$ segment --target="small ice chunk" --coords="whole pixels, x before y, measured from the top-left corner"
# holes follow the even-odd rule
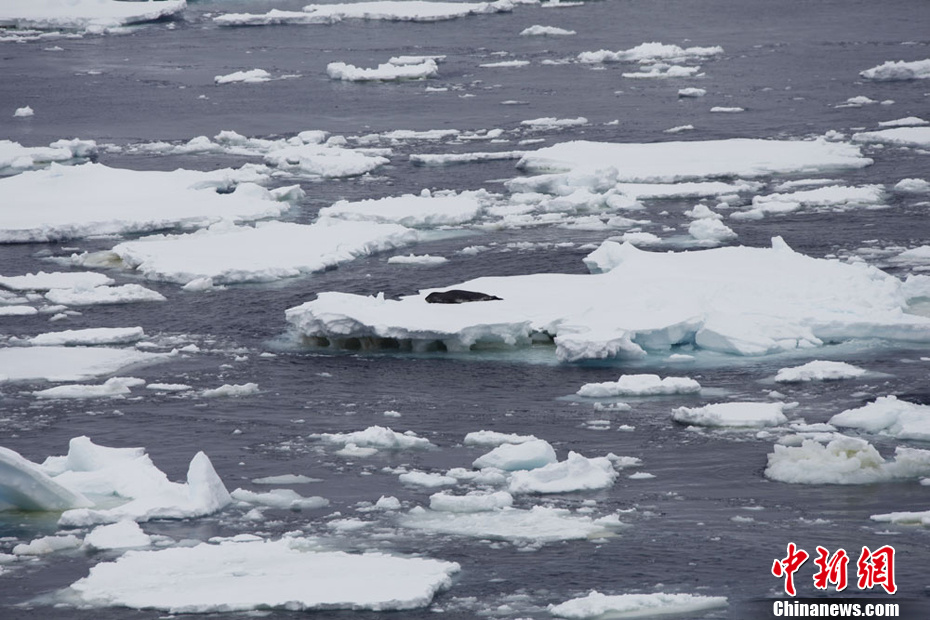
[[[144,338],[145,334],[142,327],[132,327],[128,328],[94,328],[43,333],[29,339],[29,343],[34,346],[43,346],[108,345],[134,343]]]
[[[0,276],[0,286],[16,291],[48,291],[54,289],[85,289],[114,284],[114,280],[104,274],[92,272],[46,272],[41,271],[18,276]]]
[[[576,620],[585,620],[604,617],[618,618],[623,617],[655,617],[665,615],[687,615],[727,606],[727,597],[699,595],[662,593],[605,595],[593,590],[587,596],[573,599],[557,605],[550,604],[548,610],[555,617]]]
[[[844,362],[816,360],[800,366],[780,369],[775,377],[775,381],[785,383],[849,379],[859,377],[865,374],[866,370]]]
[[[878,81],[903,81],[919,79],[930,79],[930,59],[907,62],[905,61],[889,61],[877,66],[860,72],[861,77]]]
[[[219,75],[215,76],[214,80],[216,84],[239,83],[257,83],[266,82],[271,80],[271,74],[265,70],[261,69],[251,69],[253,70],[239,71],[224,75]]]
[[[17,118],[25,118],[34,116],[34,110],[29,106],[24,106],[16,109],[13,116]]]
[[[502,444],[477,459],[473,463],[473,468],[480,469],[491,467],[507,471],[526,470],[542,467],[558,461],[554,448],[547,441],[535,439],[519,444]]]
[[[513,503],[513,498],[511,494],[503,491],[491,492],[474,491],[464,495],[452,495],[446,492],[436,493],[430,497],[430,509],[434,511],[460,513],[467,513],[491,511],[511,507]]]
[[[775,426],[786,423],[787,419],[783,412],[787,405],[781,402],[767,403],[740,402],[710,404],[699,407],[680,407],[672,411],[672,417],[675,421],[685,424],[714,427],[758,427]]]
[[[524,29],[520,33],[521,36],[566,36],[576,34],[576,31],[550,26],[534,25]]]
[[[270,476],[258,478],[252,480],[252,484],[271,485],[308,484],[322,481],[319,479],[310,477],[300,474],[281,474],[283,475]]]
[[[102,286],[86,289],[51,289],[45,296],[47,300],[55,304],[74,306],[117,304],[156,301],[165,301],[166,299],[162,294],[137,284],[126,284],[119,286]]]
[[[327,443],[347,445],[351,443],[361,447],[371,447],[381,449],[393,449],[398,450],[424,448],[432,446],[431,442],[425,438],[419,437],[410,431],[403,433],[395,432],[390,427],[370,426],[364,430],[347,433],[327,433],[310,435],[310,437],[319,439]]]
[[[305,497],[290,489],[276,489],[263,493],[258,493],[239,488],[230,493],[232,499],[250,504],[290,510],[309,510],[322,508],[329,505],[329,500],[317,496]]]
[[[62,536],[47,536],[36,539],[26,544],[17,544],[12,550],[13,555],[20,556],[29,556],[46,555],[58,551],[79,548],[82,543],[80,539],[73,535],[64,535]]]
[[[683,98],[697,98],[702,97],[706,95],[706,89],[690,87],[688,88],[683,88],[678,90],[678,97]]]
[[[114,377],[109,379],[103,385],[88,385],[76,384],[59,386],[31,392],[36,398],[47,399],[78,399],[123,397],[131,393],[131,388],[145,385],[145,380],[131,377]]]
[[[828,423],[837,427],[855,428],[872,433],[879,433],[897,438],[924,441],[930,441],[930,406],[912,403],[898,399],[892,395],[879,398],[863,407],[847,410],[833,416]]]
[[[147,547],[151,544],[152,538],[143,532],[142,528],[133,520],[124,520],[112,524],[99,526],[88,533],[84,540],[84,545],[94,549],[103,550]]]
[[[638,374],[636,375],[621,375],[619,379],[614,382],[592,383],[586,384],[577,391],[578,395],[591,398],[607,398],[625,396],[646,396],[680,394],[692,394],[700,392],[702,386],[696,381],[686,377],[668,377],[662,378],[654,374]]]
[[[457,484],[458,480],[456,478],[436,473],[432,473],[417,471],[412,471],[398,475],[400,482],[409,485],[431,488]]]
[[[207,398],[226,397],[237,397],[248,396],[260,393],[258,384],[249,382],[241,385],[235,384],[225,384],[217,388],[203,390],[201,393],[202,396]]]
[[[505,444],[520,444],[539,439],[532,435],[524,435],[503,433],[494,431],[484,430],[475,432],[471,432],[466,435],[464,439],[464,445],[480,446],[485,447],[496,447]]]

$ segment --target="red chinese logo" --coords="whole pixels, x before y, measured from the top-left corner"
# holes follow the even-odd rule
[[[893,594],[898,590],[895,582],[894,559],[895,550],[891,545],[887,545],[873,551],[864,545],[857,561],[857,586],[861,591],[881,585],[888,594]],[[843,591],[848,585],[847,571],[850,558],[844,549],[839,549],[832,555],[825,547],[817,546],[817,557],[813,560],[818,569],[813,578],[815,588],[826,591],[832,583],[837,592]],[[794,575],[811,556],[792,542],[787,545],[787,556],[774,561],[771,572],[775,576],[784,578],[784,590],[790,596],[795,597],[797,593],[794,582]]]

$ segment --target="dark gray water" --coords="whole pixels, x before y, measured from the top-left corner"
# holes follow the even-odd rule
[[[32,384],[4,384],[0,396],[0,443],[35,461],[66,451],[69,438],[86,434],[102,445],[143,446],[172,480],[182,479],[192,454],[203,449],[231,490],[263,476],[297,472],[324,480],[296,490],[330,499],[330,508],[301,512],[266,510],[266,523],[247,522],[237,508],[193,522],[149,522],[144,529],[180,540],[257,531],[273,536],[299,528],[328,537],[334,548],[381,548],[460,562],[462,571],[429,611],[403,612],[403,617],[550,617],[544,607],[589,592],[688,592],[729,597],[730,606],[700,618],[765,618],[782,585],[769,571],[790,540],[805,549],[895,545],[899,594],[916,618],[927,617],[930,530],[873,523],[868,516],[895,510],[930,510],[930,488],[914,481],[863,486],[802,486],[769,482],[761,475],[773,442],[750,433],[693,433],[669,420],[672,407],[715,401],[714,396],[636,399],[630,412],[598,411],[566,397],[588,382],[615,380],[622,372],[682,373],[657,361],[569,365],[550,364],[551,351],[412,356],[333,354],[299,348],[287,334],[283,311],[330,290],[394,296],[486,275],[584,271],[582,244],[601,242],[607,233],[534,228],[472,234],[418,245],[413,251],[452,257],[435,269],[398,269],[377,255],[310,277],[201,294],[148,282],[170,302],[95,307],[52,327],[44,316],[0,319],[3,336],[26,336],[61,328],[141,325],[148,334],[198,344],[204,352],[130,373],[153,382],[184,382],[198,389],[252,381],[262,387],[260,396],[212,400],[152,394],[123,400],[35,401]],[[890,60],[930,58],[930,4],[923,1],[600,1],[562,10],[520,6],[511,12],[429,24],[348,21],[330,26],[216,28],[207,14],[301,7],[302,2],[193,1],[182,20],[146,26],[128,34],[0,44],[0,138],[38,146],[69,136],[124,145],[153,140],[184,140],[229,129],[251,136],[291,135],[310,128],[351,135],[396,129],[513,129],[523,118],[586,116],[589,126],[539,134],[549,144],[570,139],[641,142],[670,139],[665,128],[696,125],[683,139],[802,137],[875,126],[878,121],[930,114],[930,83],[868,83],[857,72]],[[574,508],[593,498],[601,514],[632,508],[626,529],[609,541],[550,543],[537,549],[401,530],[385,517],[380,534],[332,535],[323,518],[335,511],[353,517],[356,503],[391,494],[412,505],[428,504],[429,490],[407,487],[381,468],[403,465],[435,472],[468,464],[484,450],[460,446],[465,433],[482,429],[535,434],[559,450],[640,457],[652,480],[620,479],[609,491],[544,498],[547,503]],[[874,239],[879,247],[927,242],[926,208],[913,197],[891,196],[887,210],[800,214],[729,223],[744,245],[763,246],[776,234],[802,253],[818,256],[854,251]],[[794,412],[812,423],[888,394],[930,404],[926,350],[859,342],[818,352],[819,359],[843,359],[877,372],[861,380],[777,388],[800,405]],[[317,209],[341,198],[378,197],[423,189],[502,189],[497,180],[514,177],[513,161],[431,169],[410,165],[407,153],[451,150],[442,144],[418,143],[397,147],[379,182],[344,181],[302,182],[308,196],[289,218],[310,222]],[[107,556],[77,551],[22,564],[0,576],[0,618],[157,618],[161,613],[51,607],[35,600],[67,586]],[[539,65],[540,60],[572,57],[585,50],[630,48],[645,41],[724,47],[724,56],[705,62],[701,81],[622,79],[626,66]],[[710,359],[687,374],[725,397],[762,400],[777,369],[810,359],[786,356]],[[447,54],[434,85],[463,88],[430,94],[419,82],[371,84],[335,83],[323,70],[332,60],[372,67],[398,54]],[[307,434],[359,430],[377,424],[418,432],[441,449],[348,460],[319,449]],[[0,246],[0,274],[11,275],[51,269],[46,257],[110,248],[114,239]],[[876,164],[840,177],[849,184],[893,184],[904,177],[930,178],[927,153],[889,148],[871,155]],[[98,160],[112,166],[142,169],[215,168],[245,162],[233,157],[136,155],[103,151]],[[0,551],[56,530],[53,517],[0,513]],[[252,85],[213,86],[213,76],[256,67],[303,77]],[[649,205],[652,221],[679,224],[688,200]],[[534,23],[578,30],[574,37],[520,37],[515,34]],[[478,69],[499,50],[534,63],[519,69]],[[575,242],[575,247],[503,251],[509,242]],[[839,109],[833,106],[860,94],[895,104]],[[676,89],[695,84],[709,91],[702,100],[677,99]],[[478,242],[498,249],[465,258],[453,253]],[[12,119],[12,110],[27,104],[37,111],[32,119]],[[325,612],[320,618],[376,617],[375,613]],[[807,572],[797,577],[801,595],[815,595]],[[711,114],[714,105],[744,107],[743,114]],[[585,421],[609,418],[612,430],[592,430]],[[870,437],[886,455],[895,443]],[[489,144],[456,148],[487,151]]]

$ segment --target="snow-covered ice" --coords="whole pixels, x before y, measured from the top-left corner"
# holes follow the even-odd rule
[[[879,127],[910,127],[930,125],[930,122],[920,117],[911,116],[887,121],[878,122]]]
[[[784,412],[786,405],[781,402],[764,403],[752,402],[729,402],[710,404],[698,407],[679,407],[672,411],[672,418],[676,421],[688,425],[715,427],[757,427],[776,426],[788,422]]]
[[[517,444],[529,442],[537,439],[537,437],[530,435],[522,435],[511,433],[503,433],[495,431],[481,430],[482,431],[471,432],[466,435],[463,442],[466,445],[488,447],[496,447],[505,444]]]
[[[138,548],[148,547],[152,542],[152,537],[144,533],[141,527],[133,520],[124,520],[111,524],[98,526],[86,535],[84,539],[84,545],[93,549],[102,550]]]
[[[417,232],[399,225],[337,219],[327,216],[310,225],[282,222],[262,222],[253,227],[221,223],[193,233],[178,235],[154,235],[116,245],[111,251],[127,266],[143,274],[146,278],[185,284],[208,277],[213,284],[232,284],[246,282],[266,282],[318,272],[375,252],[395,249],[417,241]]]
[[[513,60],[498,61],[494,62],[480,64],[479,67],[486,68],[517,68],[526,66],[530,64],[531,61],[515,59]]]
[[[576,34],[576,31],[561,28],[557,27],[537,25],[533,25],[524,29],[520,33],[521,36],[566,36]]]
[[[391,223],[413,228],[461,225],[474,220],[483,212],[490,195],[482,191],[467,191],[460,193],[436,193],[424,192],[419,195],[406,194],[406,195],[356,201],[339,201],[331,206],[320,209],[320,218],[336,218],[342,220]]]
[[[803,439],[800,446],[774,445],[774,452],[768,455],[768,463],[764,475],[773,480],[797,484],[870,484],[902,479],[916,479],[930,475],[930,451],[899,446],[895,450],[895,458],[889,461],[883,458],[875,447],[863,439],[841,436],[831,439],[825,444],[813,439]]]
[[[14,556],[35,556],[44,555],[64,550],[77,549],[82,545],[82,541],[75,535],[67,534],[69,535],[44,536],[27,543],[23,543],[16,545],[12,550]]]
[[[24,106],[16,109],[13,115],[16,118],[26,118],[34,116],[34,110],[29,106]]]
[[[514,499],[510,493],[503,491],[490,492],[474,491],[463,495],[454,495],[447,492],[436,493],[430,496],[430,510],[439,512],[468,513],[491,511],[511,507]]]
[[[752,205],[748,209],[731,213],[733,219],[760,219],[770,213],[784,213],[797,211],[803,207],[815,207],[837,209],[876,206],[882,205],[884,201],[884,188],[879,185],[869,185],[857,187],[832,185],[788,193],[777,193],[752,197]]]
[[[437,592],[451,586],[451,576],[459,570],[459,564],[424,558],[407,558],[378,553],[356,554],[319,550],[311,539],[284,538],[279,540],[222,541],[218,544],[203,543],[193,547],[180,547],[151,551],[130,551],[113,562],[101,563],[91,568],[89,575],[72,584],[69,590],[84,605],[96,607],[127,607],[137,609],[156,609],[172,613],[220,613],[274,608],[295,611],[321,609],[371,610],[380,611],[415,609],[428,606]]]
[[[47,147],[25,147],[18,143],[8,140],[0,140],[0,173],[17,172],[55,162],[67,162],[72,160],[85,159],[98,153],[95,141],[89,140],[71,139],[73,140],[59,140],[52,143]]]
[[[130,233],[180,226],[189,228],[203,226],[222,220],[245,221],[278,216],[290,207],[287,203],[277,200],[275,194],[251,182],[236,183],[240,178],[265,179],[253,171],[228,169],[205,172],[177,170],[171,172],[118,169],[95,163],[67,166],[53,164],[48,169],[25,172],[16,176],[0,179],[0,202],[8,206],[0,211],[0,242],[40,242],[94,235]],[[218,189],[227,189],[233,186],[235,190],[230,193],[218,193]]]
[[[427,266],[441,265],[449,261],[446,257],[429,255],[430,254],[420,255],[408,254],[410,255],[398,255],[388,258],[387,263],[392,264]]]
[[[869,338],[919,342],[930,342],[930,319],[904,313],[908,295],[916,294],[900,280],[868,265],[808,257],[793,251],[778,237],[771,248],[728,247],[680,253],[645,252],[628,244],[604,243],[598,263],[604,274],[546,274],[480,278],[448,287],[496,295],[501,300],[462,304],[427,304],[425,298],[434,288],[397,300],[333,292],[321,292],[317,299],[286,311],[286,318],[300,333],[320,344],[341,347],[351,338],[372,347],[397,346],[427,350],[441,346],[454,351],[468,350],[475,343],[499,343],[511,346],[530,346],[533,337],[553,337],[556,355],[563,361],[644,355],[648,351],[668,351],[673,345],[688,343],[702,349],[741,355],[756,355],[821,346],[824,340],[835,341]],[[633,294],[638,303],[626,303]]]
[[[258,493],[239,488],[230,493],[232,499],[249,504],[289,510],[311,510],[323,508],[329,505],[329,500],[318,496],[305,497],[290,489],[274,489],[268,492]]]
[[[254,395],[260,392],[259,385],[253,382],[242,384],[225,384],[219,387],[205,390],[200,394],[207,398],[230,397],[237,397]]]
[[[0,276],[0,286],[16,291],[48,291],[54,289],[85,289],[114,284],[113,279],[103,274],[92,272],[46,272],[40,271],[19,276]]]
[[[815,360],[800,366],[780,369],[777,373],[774,380],[778,382],[788,383],[818,381],[847,379],[859,377],[866,373],[866,370],[845,362]]]
[[[860,72],[860,76],[870,79],[880,81],[902,81],[918,79],[926,79],[930,78],[930,59],[907,62],[908,61],[889,61],[875,67]]]
[[[869,144],[875,143],[911,147],[930,147],[930,127],[922,126],[920,127],[898,127],[868,132],[855,133],[852,137],[853,142]]]
[[[537,129],[546,130],[558,128],[573,127],[582,126],[588,124],[588,119],[584,117],[569,118],[541,117],[542,118],[529,119],[521,121],[521,126],[536,130]]]
[[[129,368],[158,363],[171,359],[171,354],[145,352],[137,350],[105,347],[76,347],[45,346],[41,347],[16,347],[0,348],[0,381],[80,381],[109,375]]]
[[[162,294],[137,284],[132,283],[118,286],[98,286],[90,288],[52,289],[45,295],[46,299],[55,304],[70,306],[100,305],[158,301],[165,301],[166,299]]]
[[[727,606],[727,597],[700,595],[664,593],[607,595],[592,590],[587,596],[572,599],[557,605],[553,604],[548,607],[550,613],[555,617],[576,620],[585,620],[599,618],[622,618],[655,617],[667,615],[677,616],[696,613]]]
[[[583,52],[577,56],[580,63],[627,62],[654,63],[661,60],[674,61],[701,59],[717,56],[723,53],[723,48],[718,46],[708,47],[693,47],[685,48],[675,45],[664,44],[656,42],[648,42],[629,49],[614,52],[606,50]]]
[[[604,398],[634,396],[647,396],[677,394],[692,394],[700,392],[702,386],[696,381],[686,377],[667,377],[663,378],[653,374],[637,374],[635,375],[621,375],[617,381],[585,384],[578,390],[577,395],[592,398]]]
[[[853,428],[872,433],[877,433],[907,440],[930,441],[930,406],[907,402],[891,395],[879,398],[861,407],[847,410],[832,417],[828,422],[836,427]]]

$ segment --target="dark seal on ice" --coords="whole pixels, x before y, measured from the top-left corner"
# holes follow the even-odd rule
[[[426,298],[426,303],[455,304],[483,301],[502,300],[499,297],[483,293],[463,290],[453,289],[453,290],[430,293]]]

